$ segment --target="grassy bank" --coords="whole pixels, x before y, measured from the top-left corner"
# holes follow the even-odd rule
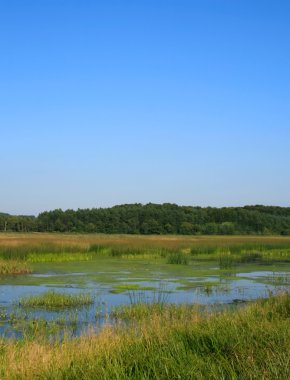
[[[137,311],[137,320],[132,327],[104,327],[100,334],[90,334],[83,337],[52,344],[46,341],[12,341],[2,340],[0,346],[0,379],[145,379],[279,379],[284,380],[290,377],[289,359],[290,355],[290,295],[283,294],[264,301],[258,301],[244,308],[234,312],[228,311],[216,314],[199,314],[197,310],[184,307],[154,307],[148,305],[144,308],[151,308],[150,312]],[[132,318],[132,309],[125,317]]]

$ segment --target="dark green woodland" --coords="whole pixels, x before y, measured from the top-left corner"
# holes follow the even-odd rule
[[[175,204],[154,204],[150,203],[145,205],[139,204],[128,204],[120,205],[109,208],[100,208],[69,210],[63,211],[59,209],[43,212],[36,216],[17,216],[0,213],[0,231],[27,232],[61,232],[94,233],[149,234],[218,235],[251,234],[272,235],[290,235],[290,207],[262,206],[262,205],[238,207],[225,207],[221,208],[205,207],[179,206]]]

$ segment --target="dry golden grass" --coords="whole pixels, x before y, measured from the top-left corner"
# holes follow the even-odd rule
[[[79,365],[85,365],[86,360],[89,358],[91,359],[99,355],[107,356],[111,354],[122,345],[126,345],[132,342],[133,337],[126,334],[116,333],[112,327],[105,326],[99,334],[87,335],[77,339],[69,340],[59,343],[52,344],[46,341],[26,341],[24,345],[21,342],[7,341],[4,349],[5,353],[2,357],[0,368],[2,369],[1,379],[5,380],[16,379],[28,379],[48,378],[50,372],[54,369],[62,369],[69,368],[76,359]]]
[[[108,245],[113,247],[148,248],[159,248],[176,249],[197,246],[228,246],[251,243],[264,244],[290,244],[290,237],[274,236],[196,236],[164,235],[151,235],[147,236],[141,235],[130,235],[84,234],[80,235],[74,234],[40,233],[28,233],[24,234],[18,233],[0,233],[0,247],[35,247],[49,244],[61,247],[69,247],[76,246],[86,250],[91,244]]]
[[[31,267],[26,263],[22,261],[16,260],[4,260],[0,259],[0,275],[10,275],[22,274],[31,273],[32,271]]]

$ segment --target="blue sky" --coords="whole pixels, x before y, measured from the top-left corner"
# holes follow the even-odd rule
[[[170,202],[189,205],[229,206],[251,204],[290,205],[290,47],[290,1],[246,0],[126,0],[86,1],[74,0],[0,0],[0,211],[18,214],[32,214],[51,209],[104,207],[124,203]]]

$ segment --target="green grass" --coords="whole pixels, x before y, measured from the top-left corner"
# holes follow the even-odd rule
[[[168,304],[164,302],[159,302],[145,303],[139,302],[141,303],[135,303],[128,305],[124,305],[118,306],[113,309],[111,313],[114,318],[123,320],[136,320],[140,321],[158,315],[164,316],[167,320],[169,318],[173,320],[176,319],[185,319],[190,317],[193,313],[198,311],[198,307],[195,305],[184,305]]]
[[[220,269],[228,269],[233,268],[241,264],[253,263],[260,264],[271,264],[276,259],[277,262],[278,257],[273,257],[269,256],[268,251],[242,251],[238,252],[229,250],[227,251],[222,250],[222,251],[217,252],[217,255]]]
[[[251,251],[247,251],[245,252],[240,254],[240,262],[243,263],[261,262],[263,261],[264,257],[262,253],[263,252]]]
[[[202,246],[196,245],[198,246],[193,246],[190,250],[191,255],[196,256],[202,254],[215,254],[217,251],[217,246],[205,246],[207,245]]]
[[[279,258],[290,259],[290,245],[288,240],[282,243],[281,242],[273,243],[268,243],[266,242],[262,243],[258,241],[247,242],[245,237],[245,242],[239,241],[233,245],[234,239],[231,239],[231,244],[226,244],[223,242],[215,240],[212,240],[211,245],[206,245],[198,244],[190,248],[190,252],[192,256],[211,256],[218,255],[222,253],[229,253],[236,257],[240,257],[243,262],[249,262],[256,261],[263,258],[267,256],[274,258]]]
[[[51,254],[72,253],[77,253],[85,251],[81,246],[77,245],[70,245],[72,246],[67,245],[63,246],[61,245],[57,245],[53,243],[41,243],[37,244],[28,244],[17,246],[0,246],[0,258],[8,260],[11,259],[26,260],[30,254]]]
[[[155,380],[160,379],[227,380],[285,380],[290,378],[289,354],[290,350],[290,295],[282,294],[265,300],[260,300],[242,308],[215,313],[200,312],[192,306],[140,305],[117,311],[116,316],[121,319],[132,320],[131,324],[122,324],[115,328],[107,326],[99,333],[52,343],[48,340],[38,341],[24,340],[20,343],[3,339],[0,342],[0,378],[4,380],[29,379],[78,379]]]
[[[126,292],[134,290],[138,291],[145,290],[143,291],[150,290],[155,290],[155,287],[149,286],[142,286],[138,284],[116,284],[111,291],[111,293],[113,293],[117,294]]]
[[[219,281],[198,281],[194,282],[184,281],[184,285],[179,286],[175,289],[180,290],[187,290],[194,289],[198,287],[206,288],[210,288],[219,286],[224,285]]]
[[[24,307],[41,308],[51,309],[56,308],[61,308],[81,306],[89,305],[93,303],[93,299],[91,295],[86,293],[76,294],[58,293],[54,291],[49,291],[45,293],[38,295],[25,297],[20,299],[19,305]]]
[[[167,263],[170,264],[188,265],[189,261],[188,255],[186,253],[180,252],[175,252],[168,254],[167,259]]]
[[[220,253],[218,257],[220,270],[221,269],[230,269],[237,265],[238,261],[239,263],[239,258],[238,258],[233,255],[232,255],[230,251],[226,252],[224,252]]]
[[[120,323],[113,326],[106,326],[98,334],[91,332],[77,338],[52,341],[52,334],[57,333],[67,322],[66,318],[51,324],[46,321],[24,320],[22,327],[28,335],[18,341],[0,338],[0,378],[4,380],[17,379],[130,379],[235,379],[240,380],[257,379],[289,379],[290,327],[290,296],[285,294],[258,301],[239,309],[215,313],[198,310],[197,306],[167,305],[166,290],[153,292],[153,297],[140,285],[137,289],[135,284],[122,284],[116,291],[128,291],[131,304],[114,309],[112,314]],[[38,277],[16,276],[12,283],[34,283],[85,283],[89,281],[97,281],[108,284],[128,281],[127,276],[139,277],[149,281],[157,277],[170,278],[223,275],[236,280],[235,273],[266,269],[267,261],[281,265],[290,260],[290,240],[271,238],[245,237],[177,237],[99,236],[81,237],[58,234],[52,235],[47,234],[45,238],[58,239],[58,243],[30,244],[14,247],[14,237],[11,237],[11,247],[0,247],[0,255],[5,269],[16,261],[21,274],[29,257],[36,273],[44,273],[44,268],[61,273],[55,277],[42,279]],[[86,294],[76,302],[75,295],[48,292],[42,295],[20,300],[23,312],[35,312],[24,307],[55,309],[63,309],[64,314],[75,309],[64,308],[92,304],[92,297]],[[270,282],[288,286],[289,278],[286,273],[265,279]],[[225,285],[200,281],[200,290],[209,293]],[[189,265],[166,265],[171,254],[176,262],[185,255]],[[62,279],[61,274],[69,271],[72,275]],[[83,258],[82,262],[73,261],[79,254]],[[84,276],[74,276],[73,272],[85,272]],[[192,286],[188,279],[183,286]],[[72,325],[78,321],[71,316]],[[34,338],[43,335],[43,341]],[[3,310],[3,316],[3,320],[8,318]],[[67,243],[63,244],[64,239],[69,239]]]
[[[170,236],[145,236],[111,235],[81,235],[59,234],[0,234],[0,259],[7,260],[20,260],[32,262],[63,262],[76,260],[81,261],[91,260],[95,258],[109,257],[122,259],[143,258],[147,260],[160,259],[165,259],[165,262],[176,264],[185,264],[194,260],[206,260],[219,259],[219,255],[228,252],[234,257],[233,265],[241,263],[260,263],[269,264],[277,262],[290,262],[290,239],[281,237],[237,236],[233,237],[225,236],[196,236],[192,237]]]
[[[76,252],[74,253],[66,252],[64,253],[29,253],[26,258],[27,262],[57,262],[78,261],[88,261],[93,259],[93,255],[90,253],[80,253]]]

